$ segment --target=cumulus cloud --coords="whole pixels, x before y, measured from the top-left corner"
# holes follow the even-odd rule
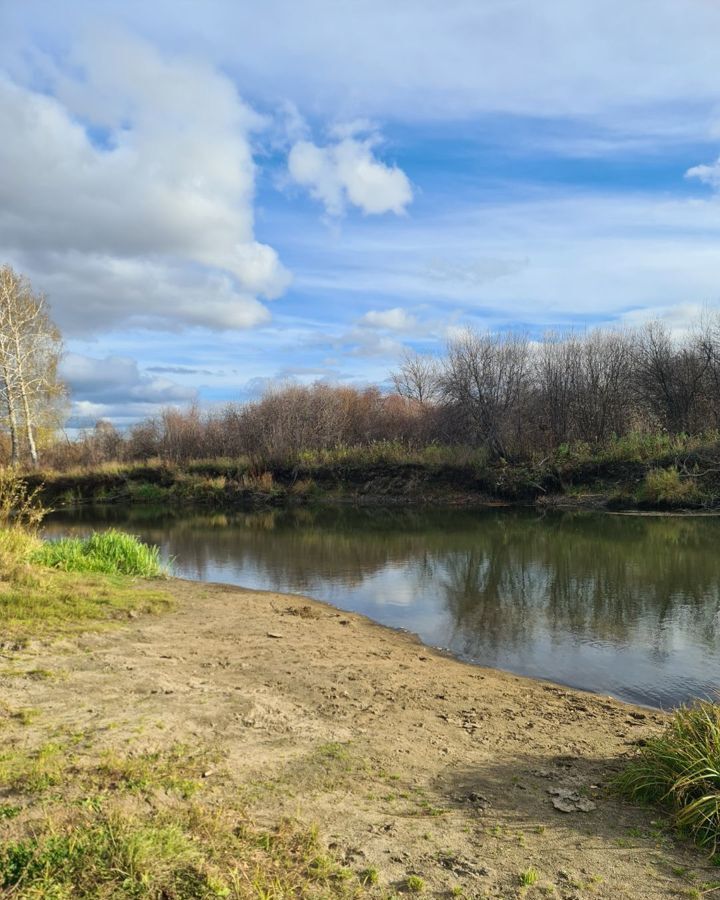
[[[294,181],[308,190],[311,196],[323,204],[329,215],[338,216],[343,214],[348,204],[357,207],[365,214],[402,213],[413,198],[412,187],[405,172],[395,165],[387,165],[376,157],[376,149],[380,139],[374,134],[363,138],[358,135],[369,125],[365,122],[354,122],[344,126],[335,126],[332,133],[337,140],[322,147],[308,140],[297,141],[292,147],[288,157],[288,172]]]
[[[241,290],[228,272],[190,265],[182,265],[161,259],[116,256],[111,254],[86,254],[78,251],[26,253],[14,254],[17,266],[48,294],[60,325],[71,335],[83,335],[128,325],[154,329],[178,331],[192,326],[228,330],[249,328],[269,321],[270,314],[266,306],[251,293]]]
[[[64,358],[61,368],[61,375],[70,387],[73,403],[71,422],[75,427],[86,427],[101,418],[109,418],[121,422],[150,415],[168,405],[184,405],[195,400],[197,396],[196,389],[164,378],[142,372],[134,359],[116,356],[97,358],[71,353]]]
[[[692,167],[686,171],[685,177],[690,178],[696,178],[709,185],[716,190],[720,190],[720,157],[714,163],[709,165],[703,164]]]
[[[417,326],[417,322],[416,318],[401,307],[394,308],[382,311],[370,311],[360,318],[360,324],[371,328],[384,329],[394,331],[405,331],[413,329]]]
[[[219,328],[243,328],[267,319],[268,314],[260,299],[278,298],[290,281],[274,249],[255,240],[253,206],[255,173],[250,138],[263,121],[240,99],[231,81],[205,63],[162,57],[147,43],[117,35],[78,44],[71,72],[57,70],[52,74],[53,96],[0,77],[0,172],[13,174],[0,179],[0,248],[7,258],[21,262],[30,275],[40,275],[61,325],[82,329],[138,317],[155,326],[197,324]]]

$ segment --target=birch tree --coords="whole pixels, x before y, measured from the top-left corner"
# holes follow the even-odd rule
[[[37,436],[39,429],[51,429],[57,425],[67,390],[59,377],[58,368],[63,350],[61,334],[50,317],[46,301],[42,294],[34,291],[29,281],[6,265],[0,268],[0,400],[3,406],[11,441],[11,458],[14,465],[29,459],[34,466],[38,462]]]

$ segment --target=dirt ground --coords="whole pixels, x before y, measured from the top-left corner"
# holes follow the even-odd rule
[[[376,866],[381,884],[391,888],[414,874],[424,879],[424,895],[481,897],[644,898],[696,896],[713,871],[704,854],[674,839],[661,814],[614,799],[607,784],[636,744],[663,724],[664,715],[605,698],[458,662],[426,648],[412,638],[309,599],[173,580],[166,587],[178,602],[173,612],[132,618],[119,629],[31,645],[22,651],[1,650],[0,696],[16,708],[37,709],[37,716],[2,732],[2,740],[30,746],[62,733],[85,734],[93,753],[108,747],[127,753],[161,749],[175,743],[211,747],[214,763],[205,774],[217,797],[241,795],[259,821],[274,822],[284,814],[318,824],[323,840],[348,866]],[[15,677],[12,672],[41,667],[53,677]]]

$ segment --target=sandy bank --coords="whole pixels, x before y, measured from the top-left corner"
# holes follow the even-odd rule
[[[549,684],[464,664],[423,647],[412,638],[309,599],[171,579],[167,586],[178,602],[174,612],[129,620],[120,629],[39,645],[6,656],[0,689],[11,704],[41,711],[33,724],[2,732],[2,741],[39,743],[54,734],[82,732],[92,737],[92,749],[148,750],[179,743],[212,746],[217,763],[206,779],[217,803],[240,792],[260,820],[275,821],[283,814],[318,823],[324,839],[349,866],[376,865],[384,891],[413,873],[425,879],[427,896],[447,896],[458,885],[468,897],[539,896],[625,898],[678,897],[691,889],[689,879],[707,877],[705,857],[673,839],[657,812],[635,809],[609,796],[606,784],[633,746],[664,723],[663,714]],[[37,664],[59,676],[41,680],[8,676],[7,667],[26,669]],[[533,867],[540,875],[534,887],[522,887],[520,874]]]

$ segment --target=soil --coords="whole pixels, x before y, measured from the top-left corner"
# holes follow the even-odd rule
[[[122,752],[157,750],[175,743],[213,746],[215,762],[206,775],[220,796],[243,794],[255,818],[270,825],[285,814],[319,826],[323,841],[350,866],[376,866],[383,886],[399,884],[413,873],[424,879],[426,896],[447,896],[461,886],[466,897],[652,898],[690,896],[714,872],[706,856],[673,836],[660,811],[638,808],[614,797],[608,785],[628,754],[666,722],[662,712],[634,707],[615,700],[456,661],[423,646],[415,639],[310,599],[172,579],[166,588],[178,601],[173,612],[135,617],[117,629],[32,645],[2,660],[19,669],[38,665],[62,677],[40,679],[0,677],[0,693],[12,706],[39,709],[38,718],[18,728],[12,739],[33,746],[60,732],[91,734],[95,753],[107,747]],[[537,870],[537,883],[523,887],[522,872]]]

